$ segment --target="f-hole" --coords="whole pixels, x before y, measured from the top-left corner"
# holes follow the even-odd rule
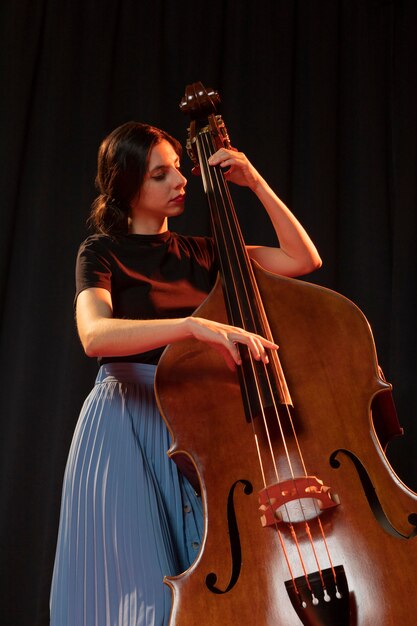
[[[234,504],[234,495],[236,488],[239,484],[243,485],[243,494],[250,495],[253,491],[253,485],[248,481],[243,479],[237,481],[231,486],[228,497],[227,506],[227,522],[230,541],[231,569],[231,576],[227,587],[223,590],[216,586],[218,578],[214,572],[209,573],[206,577],[206,586],[212,593],[219,594],[223,594],[229,592],[235,585],[239,579],[242,563],[241,546],[238,526]]]

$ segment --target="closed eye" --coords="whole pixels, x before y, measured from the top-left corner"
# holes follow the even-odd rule
[[[165,179],[168,173],[169,167],[167,166],[159,166],[155,168],[154,168],[150,174],[152,179],[157,181],[161,181]],[[177,171],[181,172],[181,168],[179,163],[175,165],[176,172]]]

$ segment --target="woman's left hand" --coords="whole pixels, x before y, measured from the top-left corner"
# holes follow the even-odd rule
[[[254,190],[258,183],[260,177],[259,174],[247,158],[245,154],[234,149],[229,149],[221,148],[208,159],[209,164],[213,166],[218,165],[223,168],[228,168],[224,173],[225,179],[241,186],[246,186]]]

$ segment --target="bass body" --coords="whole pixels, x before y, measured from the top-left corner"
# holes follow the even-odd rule
[[[373,425],[372,407],[375,400],[392,389],[380,376],[372,334],[367,320],[353,303],[333,291],[301,281],[272,275],[257,267],[255,272],[270,324],[291,393],[294,407],[292,416],[309,474],[319,478],[339,503],[310,516],[308,527],[313,539],[315,554],[303,518],[291,524],[278,520],[277,526],[262,526],[259,495],[264,485],[251,425],[246,418],[237,375],[227,369],[221,357],[201,343],[191,340],[167,347],[157,371],[156,388],[158,403],[174,439],[170,454],[201,491],[205,514],[205,533],[201,551],[192,567],[180,576],[165,579],[173,593],[173,610],[169,626],[233,626],[237,623],[265,626],[298,626],[302,624],[342,626],[414,626],[417,609],[417,542],[416,538],[417,496],[400,481],[388,462]],[[330,568],[329,557],[333,568],[343,567],[348,597],[338,598],[331,580],[327,585],[330,601],[317,591],[318,606],[307,600],[307,607],[293,605],[288,588],[292,584],[287,562],[288,558],[294,579],[303,579],[305,572],[313,579]],[[219,282],[195,315],[224,322],[228,321]],[[272,431],[276,464],[285,465],[287,458],[278,433]],[[274,466],[264,467],[267,485],[275,482]],[[325,543],[317,526],[318,516],[325,534]],[[269,448],[266,437],[258,445]],[[292,541],[295,530],[299,541]]]

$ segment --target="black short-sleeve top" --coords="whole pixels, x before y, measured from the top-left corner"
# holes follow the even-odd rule
[[[85,289],[92,287],[103,288],[111,292],[114,318],[130,319],[159,319],[176,318],[188,316],[200,305],[214,285],[217,274],[213,240],[207,237],[190,237],[167,231],[156,235],[140,235],[132,234],[115,237],[98,234],[88,237],[81,245],[78,252],[76,267],[76,296]],[[99,364],[114,361],[131,361],[157,364],[164,347],[144,353],[120,357],[100,357]]]

